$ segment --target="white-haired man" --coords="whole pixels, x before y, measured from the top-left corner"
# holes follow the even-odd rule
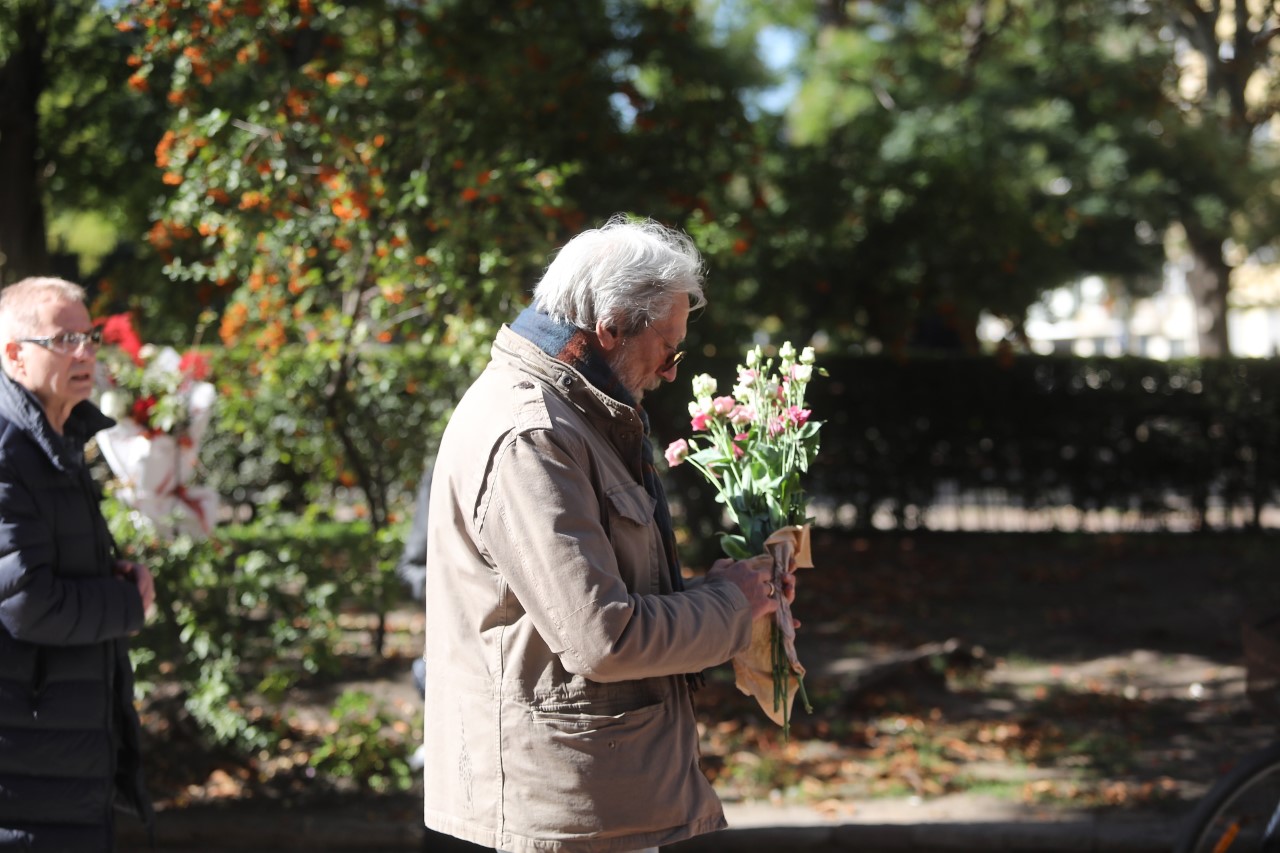
[[[114,424],[90,402],[99,334],[91,322],[81,287],[56,278],[28,278],[0,291],[0,560],[0,850],[110,851],[114,846],[113,811],[120,806],[136,812],[150,827],[153,809],[143,787],[127,637],[140,629],[154,597],[153,579],[145,566],[117,560],[83,450],[91,435]]]
[[[428,827],[497,849],[527,853],[647,850],[726,826],[719,800],[699,768],[697,727],[690,692],[692,675],[730,659],[749,643],[752,621],[775,611],[766,558],[715,563],[698,586],[684,588],[667,505],[655,469],[641,397],[676,376],[690,311],[703,306],[701,258],[689,238],[656,224],[617,218],[581,234],[562,247],[535,290],[532,306],[497,334],[488,368],[462,398],[445,432],[436,462],[430,505],[426,582],[425,819]]]

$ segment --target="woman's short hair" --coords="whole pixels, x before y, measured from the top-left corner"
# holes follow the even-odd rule
[[[603,226],[577,234],[555,255],[534,291],[533,306],[553,319],[589,331],[594,329],[599,319],[617,327],[620,334],[633,334],[665,316],[677,298],[686,296],[693,311],[707,304],[703,292],[704,275],[701,256],[689,236],[650,220],[635,220],[621,214],[611,217]]]
[[[41,305],[53,300],[85,303],[86,295],[84,289],[78,285],[60,278],[52,277],[28,277],[0,290],[0,344],[31,333],[41,321],[38,310]]]

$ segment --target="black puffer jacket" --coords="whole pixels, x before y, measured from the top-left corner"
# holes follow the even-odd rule
[[[33,395],[0,373],[0,850],[103,851],[112,848],[112,811],[117,803],[138,814],[149,827],[154,817],[141,780],[138,744],[139,722],[132,703],[133,681],[126,637],[143,625],[142,600],[133,583],[113,577],[114,547],[98,504],[98,491],[85,464],[84,445],[94,433],[114,423],[88,401],[72,410],[61,437],[54,431]]]

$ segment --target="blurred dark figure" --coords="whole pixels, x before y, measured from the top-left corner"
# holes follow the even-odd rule
[[[396,568],[396,574],[415,601],[424,602],[424,590],[426,570],[427,521],[433,466],[429,465],[418,486],[412,523],[402,554]],[[424,664],[421,654],[413,662],[413,677],[420,693],[424,692]]]

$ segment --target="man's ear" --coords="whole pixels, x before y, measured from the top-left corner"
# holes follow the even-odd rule
[[[9,341],[0,352],[0,370],[4,370],[5,377],[17,378],[22,371],[22,359],[19,359],[18,354],[23,349],[14,341]]]
[[[619,332],[616,324],[610,321],[601,319],[597,321],[595,328],[595,333],[602,349],[606,352],[609,352],[621,345],[623,339]]]

